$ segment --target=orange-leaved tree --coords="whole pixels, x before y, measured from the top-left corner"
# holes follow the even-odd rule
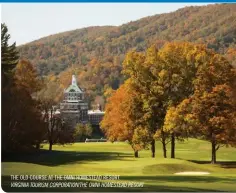
[[[129,80],[123,84],[118,90],[114,91],[112,95],[108,99],[105,109],[105,115],[101,123],[101,127],[107,138],[111,141],[123,141],[127,140],[131,146],[134,151],[134,156],[138,158],[138,151],[146,147],[150,139],[148,131],[139,123],[140,117],[142,115],[140,107],[141,107],[139,99],[136,94],[136,93],[131,90],[129,86]]]
[[[192,116],[191,121],[195,126],[194,133],[198,135],[201,138],[206,140],[210,142],[212,147],[212,154],[211,163],[214,164],[216,163],[216,151],[222,146],[226,145],[236,146],[236,102],[233,97],[232,88],[225,84],[223,85],[218,85],[213,88],[211,92],[205,92],[201,95],[193,98],[191,102],[191,110]]]

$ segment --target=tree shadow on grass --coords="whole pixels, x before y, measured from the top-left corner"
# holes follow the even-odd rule
[[[66,151],[62,151],[54,150],[50,152],[51,151],[45,150],[40,150],[40,151],[32,153],[13,153],[2,156],[2,162],[19,162],[30,163],[49,166],[56,166],[65,164],[82,163],[86,163],[90,161],[104,161],[117,160],[121,160],[130,161],[130,160],[126,158],[133,157],[133,155],[132,154],[116,152],[88,152]]]
[[[217,161],[216,165],[218,165],[223,168],[229,168],[227,169],[236,168],[236,161]],[[199,164],[211,164],[211,162],[209,161],[192,160],[186,160],[188,161]]]

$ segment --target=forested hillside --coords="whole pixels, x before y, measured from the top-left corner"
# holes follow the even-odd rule
[[[215,5],[187,7],[183,8],[171,13],[156,15],[148,17],[119,26],[97,26],[74,30],[49,36],[19,47],[18,48],[22,57],[29,59],[37,68],[40,75],[47,75],[51,73],[59,74],[67,69],[68,73],[72,71],[67,68],[73,67],[77,69],[79,82],[81,86],[87,89],[93,96],[103,95],[104,91],[111,86],[115,90],[123,80],[121,73],[121,64],[127,51],[131,49],[138,51],[143,51],[153,43],[160,47],[167,41],[186,41],[200,43],[205,43],[209,47],[221,53],[226,54],[229,59],[235,59],[236,47],[236,4],[215,4]]]

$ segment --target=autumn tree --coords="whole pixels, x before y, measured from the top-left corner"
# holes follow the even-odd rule
[[[162,129],[157,131],[156,136],[158,138],[160,138],[158,135],[163,135],[165,136],[161,138],[161,142],[162,142],[163,145],[164,157],[166,157],[166,145],[174,139],[170,137],[173,136],[173,132],[175,134],[175,138],[180,141],[184,141],[186,138],[191,137],[195,137],[195,132],[191,124],[191,120],[192,116],[191,111],[189,108],[190,100],[188,99],[184,99],[180,104],[175,107],[171,107],[167,110],[165,118],[163,127]],[[166,142],[162,138],[166,138]],[[167,143],[163,144],[165,142]]]
[[[163,155],[164,158],[167,158],[167,144],[169,144],[171,140],[170,139],[170,135],[169,133],[164,131],[163,128],[159,128],[156,132],[153,137],[155,140],[159,140],[160,141],[162,145]]]
[[[110,96],[111,98],[111,96],[115,90],[114,90],[110,87],[106,87],[108,88],[105,88],[103,95],[104,95],[105,101],[105,103]]]
[[[138,157],[138,151],[142,150],[143,149],[148,149],[150,144],[150,141],[152,141],[152,135],[151,135],[149,130],[145,126],[139,125],[134,129],[134,130],[132,138],[132,141],[130,143],[132,147],[134,150],[134,156],[137,157]]]
[[[17,86],[25,90],[25,92],[29,93],[30,95],[35,93],[41,89],[42,87],[42,82],[38,76],[36,70],[30,62],[29,60],[24,59],[20,59],[19,62],[16,67],[15,70],[14,76]]]
[[[130,83],[130,88],[137,93],[137,96],[138,100],[142,101],[140,105],[141,105],[142,111],[139,112],[142,113],[140,112],[144,113],[139,118],[145,128],[148,129],[150,135],[154,135],[155,132],[157,127],[157,121],[154,121],[160,117],[156,116],[157,111],[157,107],[156,102],[154,97],[150,97],[150,94],[152,94],[151,88],[151,84],[154,78],[153,74],[149,71],[149,67],[146,62],[145,64],[146,57],[143,53],[139,53],[132,51],[127,54],[126,58],[123,63],[123,73],[127,76],[128,76]],[[153,138],[150,143],[151,147],[152,157],[155,157],[155,141]],[[152,96],[156,94],[151,95]]]
[[[86,124],[78,123],[75,128],[75,134],[74,134],[77,140],[81,141],[85,141],[87,137],[88,138],[92,136],[93,129],[91,125],[90,124]]]
[[[184,100],[178,106],[169,108],[165,117],[165,122],[164,126],[165,130],[172,132],[179,133],[186,137],[190,136],[208,140],[212,145],[212,164],[216,163],[216,152],[221,145],[234,145],[235,143],[235,105],[234,94],[233,90],[236,77],[236,72],[227,60],[222,56],[213,52],[208,52],[206,55],[199,55],[196,61],[200,64],[197,69],[193,83],[194,92],[192,96]]]
[[[164,108],[166,113],[165,117],[168,116],[168,109],[170,114],[176,112],[178,113],[178,108],[174,110],[183,100],[188,98],[198,91],[200,94],[204,91],[211,91],[213,87],[219,84],[223,84],[228,83],[232,85],[235,80],[233,71],[232,67],[226,59],[220,55],[208,49],[203,45],[199,45],[187,43],[168,43],[158,52],[159,60],[160,70],[157,84],[163,92],[163,103],[162,107]],[[168,128],[163,126],[164,132],[170,132],[171,136],[171,157],[174,158],[175,156],[175,138],[181,140],[187,136],[188,131],[186,127],[179,127],[176,123],[176,127],[171,129],[169,124]],[[185,124],[181,124],[182,126]]]
[[[35,96],[38,102],[39,100],[41,110],[43,114],[42,120],[46,125],[47,134],[47,138],[49,143],[49,150],[52,150],[52,146],[57,140],[58,133],[57,131],[61,129],[62,126],[65,126],[62,124],[63,120],[57,115],[56,111],[57,109],[56,107],[58,104],[62,96],[63,92],[63,88],[60,84],[58,80],[55,76],[52,75],[48,77],[47,78],[44,82],[43,88],[35,95]]]
[[[158,54],[160,57],[161,68],[159,74],[159,82],[161,82],[160,87],[163,91],[163,107],[165,110],[165,115],[169,108],[175,108],[179,104],[185,99],[191,96],[194,92],[194,84],[199,66],[203,65],[212,55],[212,51],[207,49],[204,45],[200,45],[188,43],[168,43],[160,50]],[[163,126],[164,132],[170,132],[171,136],[171,158],[175,158],[175,139],[182,139],[186,136],[184,131],[178,132],[179,130],[172,128],[172,130],[164,128],[167,128]]]
[[[39,108],[38,103],[32,96],[36,91],[40,89],[40,82],[37,77],[36,71],[30,62],[26,60],[20,60],[16,67],[14,71],[14,78],[13,76],[14,83],[8,90],[7,95],[4,91],[3,98],[3,107],[4,111],[3,116],[3,142],[4,150],[10,150],[8,149],[17,150],[26,150],[35,147],[39,148],[39,146],[43,139],[44,131],[44,124],[41,119],[41,112]]]
[[[184,99],[189,97],[194,91],[193,83],[198,65],[200,66],[199,57],[202,57],[208,53],[207,49],[202,45],[197,45],[189,43],[168,43],[158,51],[155,46],[152,46],[147,50],[146,54],[134,52],[128,53],[124,63],[124,73],[130,77],[132,85],[132,88],[137,91],[142,101],[144,112],[142,121],[146,124],[153,136],[157,133],[156,137],[163,137],[162,141],[167,140],[168,134],[164,134],[163,126],[166,113],[171,106],[176,106]],[[172,143],[171,157],[174,158],[175,140],[175,135],[174,131],[171,135],[171,145]],[[151,144],[152,154],[153,158],[155,155],[155,140],[154,138]],[[162,132],[157,131],[158,129],[163,130]]]
[[[147,130],[143,130],[143,126],[139,124],[139,119],[141,115],[140,102],[137,97],[135,93],[130,90],[129,86],[129,82],[124,83],[118,90],[114,91],[112,95],[108,99],[105,109],[105,115],[100,125],[108,140],[113,141],[123,141],[127,140],[131,146],[134,151],[134,156],[138,158],[138,151],[146,147],[147,143],[150,141]]]
[[[202,136],[202,137],[211,142],[212,146],[212,164],[216,163],[216,150],[218,150],[221,145],[235,145],[235,96],[234,89],[236,78],[236,71],[228,61],[222,56],[218,54],[213,53],[209,60],[205,61],[199,68],[197,73],[197,77],[194,83],[195,90],[192,105],[192,113],[196,118],[198,127],[198,131]]]
[[[165,118],[164,127],[164,131],[171,134],[173,132],[175,132],[177,138],[180,138],[180,140],[184,140],[184,139],[189,137],[190,136],[190,132],[193,132],[190,122],[192,116],[190,108],[189,110],[190,99],[184,99],[180,104],[175,107],[170,107],[167,112]]]
[[[15,85],[17,89],[18,89],[20,93],[19,94],[22,98],[25,103],[25,108],[31,109],[31,115],[27,115],[28,118],[32,116],[31,121],[34,122],[34,120],[36,125],[33,127],[37,130],[38,134],[36,135],[38,138],[38,142],[36,145],[38,149],[41,142],[42,142],[45,131],[44,126],[45,126],[41,119],[41,109],[40,109],[38,101],[34,99],[34,94],[39,91],[42,87],[42,82],[40,78],[39,78],[36,70],[32,63],[29,60],[25,59],[20,59],[15,69],[14,70],[14,75]],[[30,119],[26,119],[25,122],[30,122]],[[31,104],[33,106],[27,106],[27,103]],[[34,130],[31,125],[30,129]]]
[[[191,113],[193,114],[190,120],[194,123],[195,127],[194,132],[197,133],[198,137],[206,140],[211,143],[212,154],[211,163],[214,164],[216,163],[216,151],[221,147],[225,145],[227,146],[231,145],[232,146],[236,146],[236,127],[235,129],[236,121],[236,106],[235,101],[232,94],[232,88],[231,88],[225,84],[223,85],[218,85],[213,88],[211,92],[204,92],[201,96],[196,96],[192,99],[191,106],[192,106]]]
[[[228,59],[231,64],[232,62],[233,67],[236,68],[236,48],[229,48],[226,53],[227,54],[225,54],[227,59]]]
[[[3,151],[14,150],[29,150],[33,148],[39,148],[40,143],[42,142],[45,130],[44,129],[44,124],[41,119],[41,113],[37,107],[37,103],[19,90],[15,88],[12,89],[7,98],[3,98],[4,102],[1,108],[5,109],[2,115],[3,122],[2,123],[2,141]]]
[[[63,144],[74,143],[75,141],[77,136],[76,132],[70,125],[69,119],[63,119],[63,118],[60,114],[56,113],[53,109],[50,109],[49,117],[47,118],[46,119],[44,114],[44,119],[46,124],[47,132],[47,139],[49,143],[49,151],[52,151],[52,147],[54,144],[65,145]]]
[[[77,134],[76,133],[76,129],[71,127],[71,119],[67,117],[67,118],[62,115],[58,110],[59,109],[58,105],[62,99],[63,95],[64,86],[61,83],[61,79],[53,75],[48,76],[44,81],[43,87],[35,96],[39,102],[42,113],[42,119],[43,121],[46,125],[46,137],[45,137],[49,144],[49,149],[51,152],[53,144],[60,144],[71,143],[75,142]]]

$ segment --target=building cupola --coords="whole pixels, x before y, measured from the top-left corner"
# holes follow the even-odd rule
[[[75,75],[72,75],[72,85],[77,85],[77,83]]]

